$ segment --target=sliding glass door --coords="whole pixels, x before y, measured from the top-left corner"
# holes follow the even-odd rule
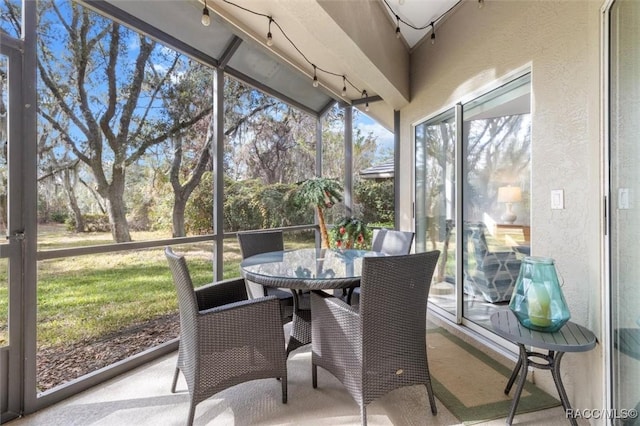
[[[463,284],[464,294],[463,317],[484,326],[489,324],[489,316],[497,309],[506,309],[519,271],[522,257],[530,253],[530,219],[529,215],[531,126],[530,113],[530,75],[526,74],[463,105],[462,152],[463,176],[462,180],[463,192],[462,214],[463,218],[462,238],[463,242]]]
[[[450,314],[456,314],[456,253],[455,246],[456,182],[455,164],[456,140],[455,109],[451,109],[415,127],[416,149],[416,252],[439,249],[441,253],[430,293],[431,300]]]
[[[637,195],[640,191],[640,146],[637,139],[640,129],[640,44],[640,1],[616,0],[610,9],[610,137],[609,156],[610,230],[610,302],[612,345],[611,351],[613,408],[623,417],[626,410],[640,409],[640,303],[640,286],[637,279],[640,274],[640,244],[638,238],[640,234],[640,222]],[[638,419],[627,419],[621,424],[639,424]]]
[[[415,126],[416,251],[439,249],[442,254],[430,295],[429,301],[446,316],[459,321],[464,318],[483,327],[488,327],[490,313],[507,307],[523,256],[530,255],[530,215],[529,211],[531,127],[530,110],[530,74],[525,74],[450,110],[429,119]]]

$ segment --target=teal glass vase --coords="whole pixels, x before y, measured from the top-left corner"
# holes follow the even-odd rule
[[[524,327],[543,332],[556,332],[570,319],[570,312],[561,289],[553,259],[542,257],[524,257],[510,302],[509,307]]]

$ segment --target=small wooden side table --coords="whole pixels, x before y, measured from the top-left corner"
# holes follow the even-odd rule
[[[520,374],[507,422],[508,426],[512,423],[526,378],[528,366],[546,370],[550,370],[563,407],[566,413],[573,412],[562,382],[560,372],[561,360],[565,352],[584,352],[593,349],[596,344],[596,337],[590,330],[572,322],[567,322],[559,331],[551,333],[532,330],[522,326],[516,317],[510,310],[506,309],[493,313],[490,318],[493,329],[498,335],[518,345],[519,349],[519,358],[510,378],[504,390],[505,394],[509,393],[516,379]],[[549,351],[547,354],[527,350],[525,345]],[[568,416],[572,425],[578,425],[574,417]]]

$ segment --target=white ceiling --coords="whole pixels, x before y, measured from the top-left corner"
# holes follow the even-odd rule
[[[418,28],[427,27],[421,30],[414,29],[401,22],[400,25],[401,35],[407,43],[410,48],[414,47],[425,37],[431,35],[431,22],[435,22],[437,36],[438,19],[444,15],[447,11],[457,4],[461,0],[380,0],[383,4],[393,22],[394,28],[397,22],[396,15],[402,20]]]
[[[393,111],[401,109],[409,100],[409,50],[431,33],[430,23],[436,20],[436,34],[445,14],[460,0],[207,0],[207,6],[211,12],[211,26],[205,27],[200,24],[204,0],[174,0],[152,1],[128,0],[83,0],[88,4],[130,23],[131,16],[152,25],[148,30],[151,35],[157,30],[167,33],[186,46],[184,50],[198,57],[204,55],[218,61],[223,61],[234,35],[242,40],[238,48],[233,50],[226,68],[227,72],[250,83],[270,87],[280,94],[281,100],[290,101],[308,111],[322,112],[332,99],[355,104],[363,100],[362,89],[366,90],[369,96],[383,101],[372,101],[368,114],[389,129],[393,128]],[[274,45],[270,47],[266,45],[266,33],[268,29],[268,16],[273,16],[291,40],[290,44],[278,29],[272,27]],[[419,32],[401,23],[402,40],[393,37],[396,26],[395,13],[403,20],[417,27],[428,26]],[[315,88],[310,84],[313,75],[312,62],[336,74],[319,73],[319,87]],[[346,96],[341,95],[343,85],[342,74],[349,79]],[[353,15],[353,8],[356,3],[359,13]],[[377,28],[378,32],[370,33],[371,28]],[[307,62],[302,58],[301,51],[306,56]]]

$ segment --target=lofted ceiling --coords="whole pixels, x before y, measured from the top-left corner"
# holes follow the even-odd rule
[[[402,39],[395,38],[396,15],[415,26],[421,26],[438,19],[459,0],[206,0],[212,21],[208,27],[201,24],[204,0],[176,0],[150,1],[128,0],[84,0],[85,4],[110,15],[120,21],[136,25],[151,36],[159,37],[160,32],[168,34],[179,49],[202,60],[224,68],[227,73],[263,89],[268,89],[279,98],[313,114],[320,114],[337,100],[364,109],[366,100],[370,101],[368,114],[389,130],[393,130],[393,111],[402,108],[410,101],[409,80],[410,49],[431,32],[430,27],[419,32],[401,24]],[[269,15],[274,20],[271,26],[273,45],[268,47],[266,37],[269,28]],[[317,67],[318,87],[312,86],[313,64]],[[342,76],[346,77],[347,94],[343,97],[342,89],[345,84]]]
[[[440,18],[462,0],[380,0],[385,6],[394,26],[397,26],[397,22],[396,15],[404,22],[400,22],[401,37],[405,40],[409,48],[413,48],[426,37],[431,35],[431,23],[434,22],[437,30],[437,25]]]

